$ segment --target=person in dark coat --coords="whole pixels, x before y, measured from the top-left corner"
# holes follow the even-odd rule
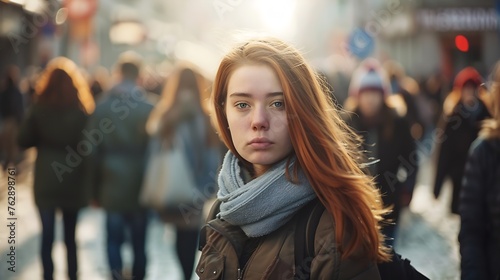
[[[95,145],[90,154],[86,174],[87,185],[91,192],[93,205],[102,207],[106,212],[107,256],[113,279],[123,279],[123,264],[121,254],[121,249],[126,237],[126,231],[130,229],[130,234],[134,257],[132,276],[135,280],[144,279],[146,272],[146,253],[145,249],[147,229],[147,209],[140,205],[139,199],[146,163],[146,154],[149,137],[146,131],[146,122],[154,106],[148,101],[148,95],[138,84],[142,60],[136,53],[126,52],[120,56],[117,67],[122,80],[105,94],[88,122],[87,129],[91,138]]]
[[[75,64],[68,59],[60,57],[51,61],[42,75],[36,87],[35,101],[28,111],[26,117],[21,126],[18,138],[19,145],[24,148],[35,147],[37,151],[37,157],[35,163],[34,186],[34,198],[39,211],[42,225],[42,239],[41,254],[43,269],[43,279],[53,279],[54,266],[51,255],[54,238],[56,210],[61,210],[64,224],[64,238],[67,251],[68,273],[69,280],[77,279],[77,257],[75,237],[75,231],[79,209],[88,205],[88,196],[83,184],[85,155],[90,144],[85,139],[83,133],[89,114],[93,112],[95,104],[86,82]]]
[[[410,129],[412,137],[417,141],[421,141],[424,136],[425,125],[424,120],[422,116],[423,108],[426,104],[422,95],[417,81],[409,76],[407,76],[402,79],[400,84],[401,88],[399,93],[397,93],[403,100],[406,107],[406,112],[405,117],[410,125]]]
[[[418,83],[414,79],[409,76],[407,76],[403,67],[399,62],[393,60],[389,60],[383,63],[384,69],[389,77],[390,89],[390,99],[401,99],[397,101],[404,103],[405,112],[401,114],[404,115],[410,126],[410,130],[412,135],[415,140],[420,140],[423,135],[423,122],[420,113],[419,103],[421,103],[420,90]]]
[[[494,81],[490,90],[491,94],[493,118],[484,122],[478,138],[471,146],[463,180],[463,187],[460,194],[459,212],[461,219],[461,226],[459,236],[461,259],[461,280],[486,279],[500,279],[500,157],[500,62],[497,62],[493,75]]]
[[[448,93],[445,89],[445,83],[441,73],[435,73],[430,76],[424,81],[422,81],[422,93],[428,102],[429,106],[430,114],[429,116],[431,121],[430,125],[433,129],[438,123],[442,114],[443,107],[443,103],[445,98],[445,93]]]
[[[438,150],[438,157],[436,174],[434,186],[434,195],[437,199],[440,194],[443,183],[448,176],[452,179],[453,189],[451,208],[451,213],[458,214],[459,204],[459,195],[462,185],[462,181],[467,155],[470,145],[477,137],[480,127],[480,122],[489,117],[489,113],[486,104],[482,99],[482,92],[479,86],[483,80],[480,75],[473,67],[467,67],[458,73],[454,82],[454,89],[447,97],[443,106],[443,116],[440,127],[444,127],[444,134]]]
[[[24,113],[23,97],[18,87],[18,81],[19,71],[18,67],[13,65],[8,67],[4,80],[3,89],[0,82],[0,157],[3,157],[2,160],[3,169],[6,170],[11,164],[16,165],[18,160],[19,148],[16,139],[18,132]]]
[[[389,91],[389,87],[383,71],[375,60],[368,59],[354,73],[351,83],[348,102],[345,107],[353,113],[345,117],[347,122],[364,140],[364,149],[372,163],[368,168],[369,173],[374,176],[381,193],[385,206],[393,207],[393,211],[386,217],[393,222],[383,228],[383,233],[389,238],[386,242],[391,246],[394,241],[396,227],[402,203],[406,207],[408,203],[402,200],[408,200],[412,193],[418,168],[416,157],[410,158],[415,149],[415,143],[410,133],[409,123],[393,109],[388,105],[387,98]],[[401,168],[405,170],[406,176],[402,177],[398,175]]]

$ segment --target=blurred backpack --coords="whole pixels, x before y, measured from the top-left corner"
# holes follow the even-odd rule
[[[315,199],[298,212],[294,219],[298,219],[297,224],[297,229],[295,233],[295,264],[298,271],[306,272],[294,278],[298,280],[306,280],[310,279],[310,269],[306,266],[311,263],[306,260],[312,260],[315,254],[314,245],[316,230],[323,212],[326,210],[323,204],[317,199]],[[410,260],[403,258],[392,249],[391,250],[392,257],[390,262],[378,264],[379,273],[382,280],[430,280],[419,272],[410,264]]]

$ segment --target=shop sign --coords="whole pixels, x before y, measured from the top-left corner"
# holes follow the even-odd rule
[[[416,21],[418,26],[423,29],[443,32],[452,31],[489,31],[498,29],[498,16],[495,8],[444,8],[440,9],[421,9],[416,11]]]

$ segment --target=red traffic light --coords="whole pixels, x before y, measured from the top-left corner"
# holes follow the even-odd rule
[[[455,38],[455,44],[458,50],[459,50],[463,52],[467,52],[469,49],[469,44],[468,40],[465,36],[461,35],[457,35]]]

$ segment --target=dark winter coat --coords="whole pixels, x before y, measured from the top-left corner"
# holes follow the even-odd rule
[[[43,104],[35,103],[28,111],[20,128],[18,142],[20,146],[25,148],[36,147],[37,151],[34,174],[34,196],[36,205],[41,208],[52,208],[61,207],[69,209],[77,209],[86,205],[88,201],[83,182],[83,166],[86,159],[81,153],[84,140],[82,132],[89,117],[77,108],[56,108]]]
[[[24,108],[23,97],[19,89],[10,81],[7,87],[3,92],[0,92],[0,120],[3,119],[13,118],[15,120],[19,123],[21,122],[24,112]]]
[[[399,116],[390,108],[384,107],[379,121],[372,125],[367,125],[363,120],[362,114],[357,110],[345,118],[347,122],[364,140],[364,150],[368,151],[367,157],[373,161],[380,160],[369,167],[372,175],[376,175],[375,179],[383,197],[384,205],[395,205],[395,209],[387,218],[397,219],[398,214],[399,204],[397,200],[400,193],[404,191],[411,194],[415,183],[416,174],[418,170],[418,164],[415,149],[415,143],[411,135],[409,125],[406,119]],[[400,181],[397,176],[399,168],[406,168],[407,177]]]
[[[457,105],[450,116],[445,117],[444,134],[441,138],[442,142],[439,149],[437,168],[434,187],[434,195],[438,197],[445,179],[449,176],[458,186],[454,185],[456,195],[452,199],[452,212],[457,214],[458,208],[458,194],[461,188],[460,183],[464,173],[465,164],[467,160],[467,152],[471,144],[477,137],[480,127],[480,122],[490,116],[486,107],[482,101],[478,99],[477,107],[469,108],[465,105],[461,103]]]
[[[461,259],[462,280],[481,279],[500,279],[500,140],[487,140],[479,138],[472,144],[466,167],[460,199],[460,205],[461,227],[459,236]]]
[[[115,86],[96,108],[94,114],[90,117],[87,127],[87,131],[94,144],[93,144],[86,171],[87,186],[91,190],[92,196],[106,211],[130,212],[142,209],[139,203],[139,196],[142,185],[147,156],[147,147],[149,139],[145,126],[153,106],[147,99],[147,95],[142,89],[138,88],[134,82],[126,81]]]

